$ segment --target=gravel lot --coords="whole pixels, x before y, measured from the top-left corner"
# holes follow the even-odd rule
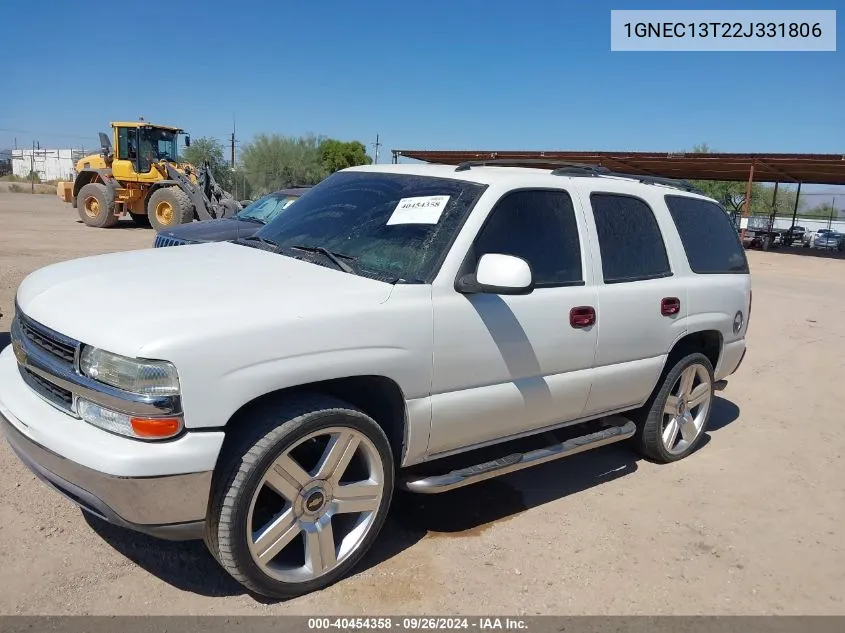
[[[0,446],[0,613],[7,614],[535,614],[845,614],[845,474],[843,416],[845,402],[845,261],[798,250],[791,252],[750,252],[754,290],[748,357],[715,406],[708,440],[697,454],[672,466],[659,466],[638,459],[627,447],[616,445],[432,498],[398,495],[384,534],[357,574],[320,593],[284,603],[260,601],[247,594],[219,568],[200,543],[172,544],[123,531],[86,516],[31,475],[3,442]],[[15,288],[26,274],[48,263],[100,253],[150,247],[154,231],[135,228],[130,221],[112,230],[90,229],[79,223],[75,210],[53,197],[0,193],[0,348],[7,344]],[[119,327],[119,313],[103,316]]]

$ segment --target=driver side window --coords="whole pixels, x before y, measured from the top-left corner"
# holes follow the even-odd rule
[[[537,288],[573,285],[584,285],[578,229],[571,197],[565,190],[523,190],[509,193],[502,197],[491,212],[480,232],[473,247],[473,270],[482,254],[495,253],[517,256],[525,260],[529,265]]]
[[[118,159],[123,160],[129,160],[133,161],[137,160],[137,145],[136,130],[132,128],[118,128]]]

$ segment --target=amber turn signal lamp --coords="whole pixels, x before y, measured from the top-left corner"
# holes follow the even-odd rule
[[[179,431],[181,426],[181,422],[179,418],[142,418],[132,417],[131,424],[133,430],[139,437],[148,438],[155,438],[162,439],[176,435]]]

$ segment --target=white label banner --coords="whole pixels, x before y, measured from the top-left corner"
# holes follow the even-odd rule
[[[394,211],[388,220],[386,225],[411,224],[437,224],[450,198],[447,194],[438,196],[428,196],[405,198],[399,200]]]

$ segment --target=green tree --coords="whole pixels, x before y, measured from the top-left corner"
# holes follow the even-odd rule
[[[824,202],[802,213],[802,217],[809,217],[823,220],[827,220],[831,218],[836,219],[838,218],[838,212],[831,203]]]
[[[320,143],[319,147],[324,168],[330,173],[349,167],[361,165],[367,165],[372,163],[372,159],[367,155],[365,146],[361,143],[357,141],[344,142],[334,139],[325,139]]]
[[[184,160],[198,168],[208,162],[213,177],[224,190],[230,190],[233,182],[231,167],[225,157],[223,145],[215,139],[208,137],[200,137],[192,141],[190,147],[186,147],[182,153]]]
[[[328,170],[324,167],[320,150],[321,139],[315,136],[289,137],[274,134],[270,135],[260,134],[243,147],[241,154],[243,169],[252,188],[252,196],[263,195],[279,189],[299,185],[315,185],[328,175]]]
[[[722,203],[730,214],[742,213],[746,199],[747,183],[742,181],[694,180],[691,183],[708,196]],[[773,209],[774,185],[754,182],[751,189],[750,215],[770,215]],[[797,192],[779,185],[776,199],[774,199],[774,209],[777,216],[792,216]],[[711,153],[714,151],[706,144],[700,144],[693,147],[693,153]]]

